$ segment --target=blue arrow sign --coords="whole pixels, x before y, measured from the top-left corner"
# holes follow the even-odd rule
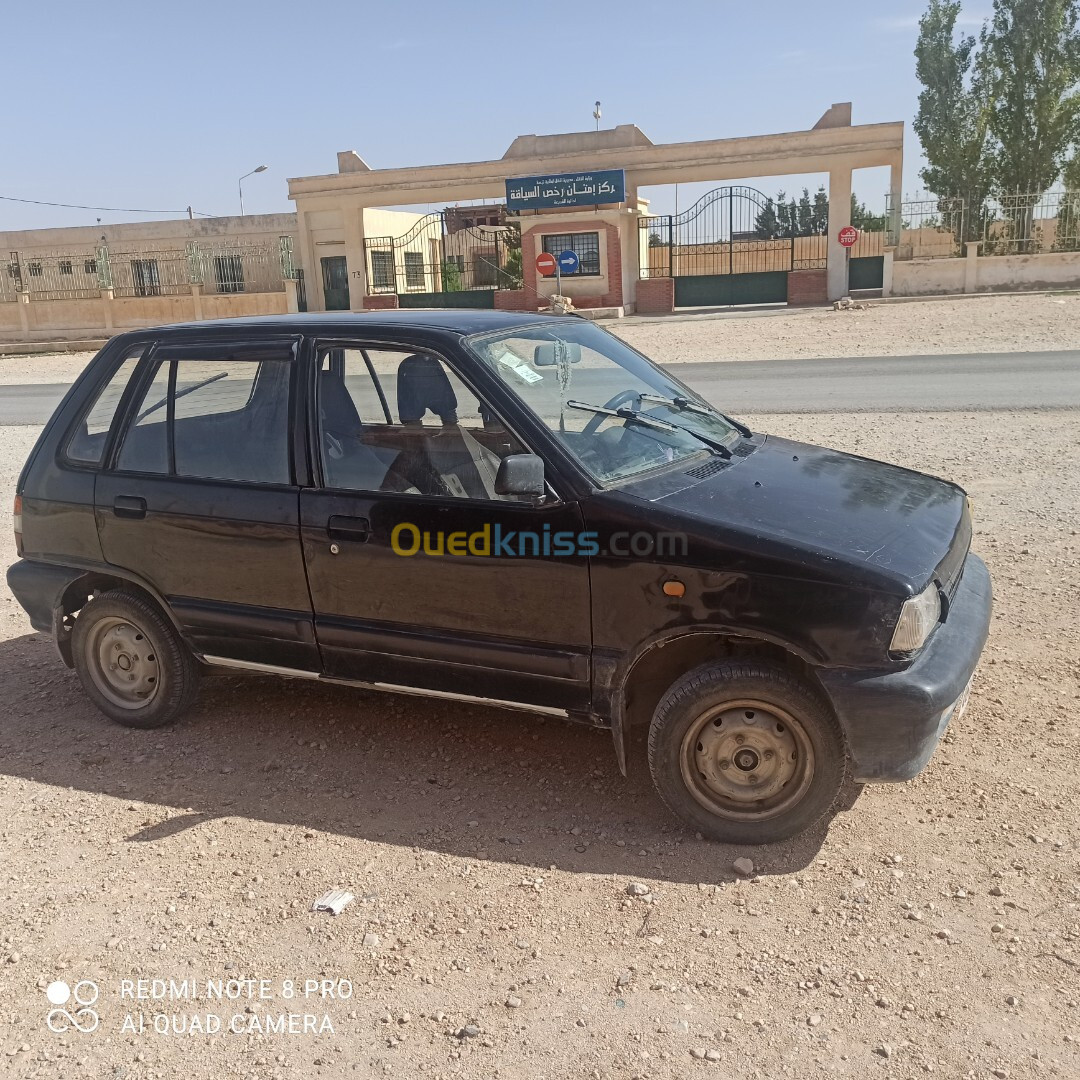
[[[578,255],[572,249],[566,249],[559,254],[558,259],[559,268],[562,274],[573,274],[578,270],[580,263]]]

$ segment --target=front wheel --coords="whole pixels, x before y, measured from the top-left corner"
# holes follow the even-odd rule
[[[125,726],[147,729],[163,726],[180,716],[194,700],[198,683],[197,663],[175,630],[150,599],[139,593],[118,590],[103,592],[89,601],[76,617],[72,633],[72,650],[74,665],[87,695],[107,717]]]
[[[781,842],[811,827],[830,810],[847,777],[846,743],[835,716],[812,687],[782,666],[759,662],[733,661],[709,664],[690,672],[673,685],[657,707],[649,733],[649,763],[654,783],[667,806],[688,825],[715,840],[741,844]]]

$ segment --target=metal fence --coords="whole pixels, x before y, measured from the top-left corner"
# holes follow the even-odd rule
[[[1017,194],[997,197],[987,201],[984,218],[981,254],[1032,254],[1080,250],[1080,192],[1052,191],[1037,195]]]
[[[282,236],[277,242],[245,243],[226,241],[209,245],[191,241],[183,247],[120,250],[104,247],[70,254],[10,252],[6,266],[0,276],[0,301],[15,301],[20,293],[28,294],[31,301],[98,298],[103,289],[111,288],[116,297],[138,297],[190,295],[194,284],[210,294],[283,292],[286,279],[297,277],[292,255],[292,237]]]
[[[929,258],[956,257],[963,254],[962,243],[967,227],[967,210],[965,201],[960,198],[929,198],[904,200],[896,208],[887,197],[886,220],[888,224],[888,242],[897,248],[897,258]]]
[[[1000,195],[973,203],[963,199],[930,197],[902,201],[896,208],[887,206],[888,242],[895,246],[898,259],[963,256],[965,242],[976,241],[980,243],[980,255],[1037,254],[1080,250],[1080,191],[1050,191],[1039,194]]]
[[[32,300],[95,298],[100,294],[99,260],[96,254],[83,252],[74,254],[38,253],[24,257],[17,250],[9,253],[8,263],[0,289],[0,299],[13,301],[20,290],[29,294]]]

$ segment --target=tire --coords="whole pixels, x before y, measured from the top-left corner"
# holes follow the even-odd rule
[[[102,713],[119,724],[137,729],[152,729],[171,723],[189,708],[197,694],[199,675],[196,661],[171,624],[145,594],[124,590],[102,592],[87,603],[75,619],[72,634],[72,653],[74,665],[85,692]]]
[[[671,687],[656,709],[649,732],[648,755],[653,781],[663,801],[682,822],[715,840],[738,844],[765,844],[783,841],[811,827],[829,812],[847,779],[848,757],[843,733],[829,706],[810,685],[783,667],[766,662],[732,661],[707,664],[686,674]]]

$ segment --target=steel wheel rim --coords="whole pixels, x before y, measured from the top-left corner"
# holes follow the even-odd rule
[[[119,617],[107,617],[101,619],[92,627],[86,643],[86,657],[93,682],[101,694],[112,704],[122,709],[133,710],[146,708],[156,697],[161,687],[161,671],[156,647],[144,630],[130,620]]]
[[[802,800],[813,779],[815,770],[814,748],[804,726],[790,713],[774,704],[748,699],[726,702],[705,711],[689,727],[680,747],[680,765],[682,780],[696,801],[711,813],[730,820],[763,821],[780,815]]]

